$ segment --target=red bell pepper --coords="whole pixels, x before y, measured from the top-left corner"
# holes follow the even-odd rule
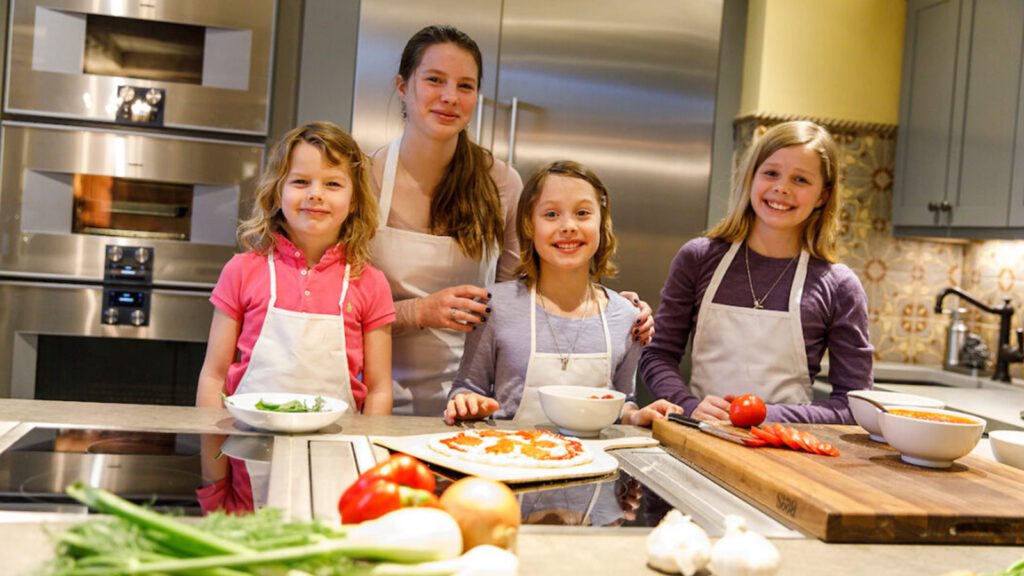
[[[433,493],[436,483],[433,473],[426,466],[410,456],[399,454],[365,472],[341,496],[338,505],[344,524],[358,523],[376,518],[399,508],[414,506],[438,506],[438,499]]]
[[[437,507],[438,499],[433,493],[405,486],[379,478],[359,479],[343,496],[339,504],[339,510],[343,523],[348,524],[359,523],[377,518],[395,510],[406,507],[422,506]]]

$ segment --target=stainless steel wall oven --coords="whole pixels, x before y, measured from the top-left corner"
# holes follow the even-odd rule
[[[240,218],[248,213],[262,162],[270,108],[271,64],[277,0],[10,0],[3,121],[0,127],[0,397],[172,404],[192,404],[212,314],[208,296],[224,264],[237,251],[235,233]]]
[[[11,0],[5,112],[76,119],[263,135],[267,134],[271,53],[276,2],[267,0]]]

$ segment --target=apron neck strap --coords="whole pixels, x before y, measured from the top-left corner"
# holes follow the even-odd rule
[[[400,134],[388,147],[384,169],[383,178],[380,193],[380,197],[378,201],[380,214],[379,228],[385,228],[388,220],[396,177],[402,138]]]
[[[268,309],[273,308],[276,302],[276,274],[273,254],[274,248],[272,248],[268,253],[267,258],[269,271],[270,287],[270,299],[268,305]]]
[[[344,270],[343,282],[341,294],[339,300],[339,309],[343,315],[344,311],[343,305],[349,287],[350,279],[350,264],[346,263]]]

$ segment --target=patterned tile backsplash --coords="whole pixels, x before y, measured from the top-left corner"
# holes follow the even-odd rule
[[[1024,303],[1024,271],[1024,241],[975,241],[956,243],[892,237],[891,227],[896,131],[894,126],[855,124],[811,118],[828,128],[839,145],[842,162],[842,206],[839,245],[840,261],[851,267],[859,276],[868,297],[871,340],[877,361],[940,365],[943,358],[948,315],[936,314],[933,310],[937,293],[947,286],[957,286],[991,306],[1010,298],[1017,311],[1013,321],[1014,330],[1022,326]],[[798,118],[756,115],[739,118],[735,124],[735,158],[737,162],[755,137],[777,123]],[[990,350],[994,351],[998,333],[998,318],[964,303],[966,321],[971,331],[980,334]],[[1011,375],[1024,377],[1024,366],[1011,365]],[[944,301],[944,308],[956,307],[958,298],[951,296]]]

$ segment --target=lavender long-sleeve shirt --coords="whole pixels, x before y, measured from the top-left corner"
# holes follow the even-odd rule
[[[853,424],[854,420],[849,409],[847,394],[850,390],[871,388],[873,347],[869,343],[866,295],[856,275],[847,266],[810,258],[800,310],[809,374],[812,379],[819,372],[823,355],[828,349],[830,362],[829,377],[833,392],[827,400],[797,405],[772,404],[768,408],[768,419],[778,421]],[[730,246],[726,241],[701,237],[687,242],[674,259],[661,294],[662,302],[655,316],[655,336],[644,350],[640,362],[640,372],[648,388],[659,398],[664,398],[684,408],[687,414],[692,413],[701,400],[693,394],[679,373],[679,363],[697,324],[702,300],[714,272]],[[751,308],[753,303],[742,251],[733,259],[713,299],[714,303]],[[777,278],[791,260],[764,257],[751,250],[749,254],[752,284],[760,297]],[[795,265],[790,267],[765,301],[766,310],[788,311],[788,298],[795,274]],[[737,361],[742,363],[743,342],[736,342]]]

